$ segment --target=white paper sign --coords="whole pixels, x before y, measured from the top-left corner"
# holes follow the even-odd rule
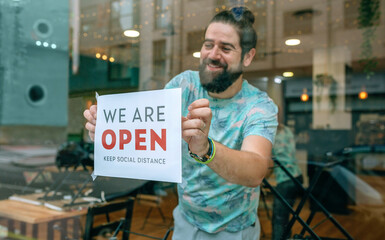
[[[119,177],[149,180],[173,182],[181,183],[181,88],[173,89],[138,92],[134,93],[118,94],[99,96],[97,100],[97,122],[95,134],[94,173],[97,176]]]

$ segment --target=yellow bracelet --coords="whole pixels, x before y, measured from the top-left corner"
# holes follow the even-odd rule
[[[189,148],[188,148],[190,156],[196,160],[198,162],[203,164],[207,164],[211,162],[214,159],[216,151],[216,147],[214,141],[209,137],[208,136],[209,145],[209,149],[207,154],[206,154],[202,157],[200,157],[196,154],[191,152]]]
[[[212,148],[212,153],[210,157],[205,163],[206,164],[210,163],[214,158],[216,153],[216,147],[214,141],[210,138],[208,138],[210,143],[211,140]]]

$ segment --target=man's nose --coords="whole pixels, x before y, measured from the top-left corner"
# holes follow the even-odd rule
[[[221,55],[220,57],[220,49],[216,46],[214,46],[210,51],[209,55],[208,57],[214,60],[216,60],[220,59]]]

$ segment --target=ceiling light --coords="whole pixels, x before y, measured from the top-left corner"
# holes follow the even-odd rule
[[[193,55],[193,57],[198,58],[200,58],[200,52],[194,52]]]
[[[309,95],[307,93],[307,89],[305,88],[304,87],[303,92],[300,97],[301,101],[305,102],[309,100]]]
[[[298,39],[289,39],[285,41],[285,44],[288,46],[295,46],[300,44],[302,42]]]
[[[100,58],[101,56],[101,54],[100,53],[96,53],[96,58]]]
[[[107,60],[108,56],[107,58],[107,55],[103,55],[102,58],[103,60]]]
[[[368,98],[368,93],[365,91],[361,91],[358,96],[360,98],[358,99],[364,100]]]
[[[358,98],[362,100],[364,100],[368,98],[368,94],[366,90],[366,88],[367,87],[363,86],[362,85],[361,90],[358,95]]]
[[[292,72],[284,72],[282,75],[285,77],[293,77],[294,75],[294,73]]]
[[[307,93],[302,93],[301,97],[301,101],[305,102],[309,100],[309,97]]]
[[[274,80],[275,83],[280,84],[282,81],[283,80],[278,77],[275,77]]]
[[[124,35],[128,37],[133,37],[131,38],[135,37],[137,37],[141,34],[137,31],[135,30],[126,30],[125,32],[124,30]]]

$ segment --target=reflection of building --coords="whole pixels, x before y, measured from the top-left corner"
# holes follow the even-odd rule
[[[354,123],[351,111],[360,111],[362,103],[356,96],[365,84],[365,75],[352,74],[363,70],[359,62],[361,56],[362,30],[358,28],[359,0],[322,1],[318,0],[310,1],[244,1],[216,0],[206,1],[200,0],[190,1],[158,0],[156,1],[140,1],[136,7],[139,11],[134,11],[138,20],[137,29],[141,34],[137,39],[139,75],[139,90],[161,89],[168,80],[178,73],[186,69],[197,69],[200,60],[193,57],[193,53],[200,50],[205,27],[212,16],[220,10],[241,4],[245,5],[254,12],[256,19],[255,25],[259,38],[256,58],[251,67],[246,70],[245,77],[252,83],[269,92],[270,96],[280,105],[287,105],[287,113],[299,113],[312,121],[298,128],[352,129]],[[366,88],[371,97],[367,101],[374,111],[380,111],[384,108],[378,106],[377,101],[381,99],[382,88]],[[383,69],[385,50],[381,41],[372,41],[379,64],[378,69]],[[328,76],[335,81],[332,89],[326,85],[314,84],[315,80],[322,75]],[[383,17],[377,28],[377,39],[383,39],[384,31]],[[301,102],[299,96],[305,91],[310,94],[310,102]],[[372,84],[380,84],[384,76],[380,73],[373,77]],[[285,44],[287,39],[300,39],[300,44],[293,46]],[[291,78],[281,76],[283,72],[291,72],[295,75]],[[128,3],[125,1],[111,1],[123,7]],[[298,93],[284,91],[283,85],[287,89],[293,89]],[[380,8],[385,9],[382,2]],[[114,48],[113,44],[108,48]]]
[[[258,35],[257,55],[251,65],[245,71],[244,77],[252,84],[267,92],[282,109],[284,121],[295,133],[297,150],[296,154],[307,185],[315,172],[309,163],[325,161],[324,152],[346,149],[350,156],[344,167],[352,172],[346,176],[345,186],[340,183],[344,176],[338,172],[340,182],[336,182],[331,170],[324,171],[315,191],[320,196],[324,194],[328,197],[326,207],[338,211],[346,208],[349,197],[364,199],[356,202],[365,204],[349,205],[355,214],[345,218],[356,239],[382,239],[385,231],[377,231],[384,221],[384,205],[370,206],[371,189],[357,181],[363,179],[385,197],[384,191],[385,159],[384,155],[385,123],[385,0],[145,0],[78,0],[64,1],[42,0],[0,0],[0,144],[60,144],[67,139],[76,140],[85,139],[83,110],[96,102],[95,92],[102,94],[160,89],[175,75],[187,69],[197,70],[200,60],[193,56],[200,50],[206,25],[215,13],[232,6],[245,5],[254,12],[256,19],[255,25]],[[363,54],[375,58],[376,65],[369,80],[362,62]],[[379,2],[379,8],[358,8],[364,2],[368,4]],[[365,9],[378,10],[380,18],[369,20],[377,14],[365,14]],[[359,18],[368,22],[361,29]],[[345,187],[334,190],[339,184]],[[324,227],[317,223],[317,230]],[[351,195],[345,194],[346,189]]]
[[[73,2],[79,4],[80,11],[78,16],[70,19],[70,49],[75,50],[78,44],[80,56],[77,62],[76,51],[70,54],[70,65],[79,63],[79,71],[73,74],[70,66],[69,87],[69,103],[68,133],[79,135],[83,128],[82,110],[94,100],[95,90],[100,94],[155,89],[161,88],[176,74],[187,69],[197,69],[200,60],[192,56],[194,52],[199,52],[207,23],[216,12],[234,6],[245,5],[254,12],[256,19],[255,25],[258,35],[257,55],[251,66],[245,70],[245,78],[269,94],[278,104],[284,106],[288,123],[296,132],[298,138],[305,144],[309,129],[354,129],[362,113],[378,113],[382,116],[384,111],[383,100],[384,91],[385,47],[382,39],[385,39],[384,13],[376,23],[377,27],[375,37],[372,42],[373,54],[377,59],[376,74],[368,81],[359,62],[361,58],[362,29],[358,28],[359,0],[340,0],[334,1],[314,0],[300,1],[273,0],[269,1],[235,0],[181,0],[87,0]],[[318,79],[333,79],[335,85],[321,84],[315,80],[320,76],[325,76]],[[356,96],[364,88],[370,96],[365,100],[360,100]],[[64,31],[53,30],[51,36],[62,40],[67,38],[61,35]],[[127,30],[136,30],[140,35],[136,37],[128,37],[123,34]],[[289,39],[299,39],[301,44],[295,46],[284,44]],[[66,22],[69,16],[58,14],[56,22]],[[310,99],[303,103],[299,98],[305,91]],[[3,34],[0,43],[4,45],[11,39]],[[2,14],[1,18],[7,21],[14,15]],[[385,13],[385,3],[380,0],[380,11]],[[289,77],[282,77],[283,72],[290,72],[295,76]],[[2,54],[9,54],[17,49],[6,49]],[[67,10],[68,6],[64,7],[56,4],[54,8]],[[31,1],[17,1],[26,5],[32,5]],[[0,104],[0,113],[5,112],[4,104]],[[65,125],[67,121],[64,115],[60,124]],[[79,25],[79,34],[73,31]],[[54,52],[59,53],[60,43]],[[25,56],[24,52],[20,51],[19,56]],[[49,72],[40,71],[48,76]]]
[[[45,2],[43,9],[40,1],[0,1],[0,144],[9,143],[35,143],[53,143],[65,140],[67,123],[68,73],[68,27],[69,7],[67,1],[53,2]]]

